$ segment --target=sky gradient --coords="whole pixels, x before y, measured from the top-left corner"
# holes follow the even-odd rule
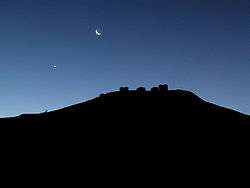
[[[13,116],[25,113],[36,113],[57,109],[93,98],[104,92],[115,90],[122,86],[128,86],[133,89],[139,86],[151,87],[163,83],[169,84],[170,89],[183,89],[192,91],[207,101],[245,113],[250,115],[250,0],[244,0],[94,0],[0,0],[0,83],[1,87],[0,98],[0,117]],[[103,31],[103,37],[97,37],[94,31],[98,28]]]

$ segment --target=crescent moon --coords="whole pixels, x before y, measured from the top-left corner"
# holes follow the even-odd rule
[[[97,36],[101,36],[103,34],[96,29],[95,32]]]

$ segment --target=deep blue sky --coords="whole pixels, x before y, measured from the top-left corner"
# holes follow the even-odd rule
[[[22,113],[33,113],[56,109],[92,98],[104,92],[111,91],[125,85],[131,88],[142,86],[149,88],[160,83],[168,83],[171,89],[181,88],[192,91],[204,99],[211,102],[238,110],[244,113],[250,114],[250,0],[244,0],[88,0],[0,0],[0,7],[0,111],[0,117],[18,115]],[[100,28],[103,32],[103,37],[97,38],[95,34],[95,28]],[[53,69],[54,64],[57,68]]]

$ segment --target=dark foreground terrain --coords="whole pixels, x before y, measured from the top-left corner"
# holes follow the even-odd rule
[[[250,117],[235,111],[223,108],[204,101],[191,92],[179,90],[169,90],[156,88],[151,91],[146,91],[142,88],[137,91],[129,91],[125,88],[115,92],[104,94],[92,100],[55,111],[40,114],[28,115],[22,115],[14,118],[0,119],[1,129],[20,130],[17,134],[10,131],[12,136],[5,136],[2,143],[15,143],[7,148],[14,152],[13,146],[18,145],[19,150],[11,155],[14,162],[25,165],[20,170],[20,175],[31,160],[35,161],[34,172],[43,169],[45,173],[41,175],[42,183],[48,176],[55,182],[64,184],[68,181],[68,185],[78,184],[85,185],[86,183],[106,185],[128,185],[144,185],[155,187],[167,186],[171,183],[179,185],[194,183],[210,184],[214,186],[216,181],[228,181],[229,176],[241,172],[237,167],[244,167],[249,159],[248,155],[250,126]],[[227,179],[222,179],[223,174]],[[33,176],[38,176],[35,172]],[[27,150],[23,149],[28,146]]]
[[[250,130],[250,116],[206,102],[191,92],[180,90],[169,90],[162,85],[162,89],[154,88],[150,91],[147,91],[142,88],[138,88],[138,90],[129,90],[126,88],[120,88],[122,90],[100,95],[100,96],[89,101],[71,106],[55,111],[32,115],[26,114],[11,118],[6,118],[0,119],[0,128],[24,128],[35,129],[39,128],[55,130],[87,130],[92,130],[98,132],[116,132],[131,132],[135,131],[155,133],[168,130],[183,132],[217,132],[221,131],[225,132],[246,131]]]

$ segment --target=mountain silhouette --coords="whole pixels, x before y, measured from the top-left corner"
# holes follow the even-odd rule
[[[250,116],[206,102],[191,92],[182,90],[168,90],[167,85],[161,85],[148,91],[141,87],[136,90],[130,90],[126,87],[121,87],[119,91],[103,94],[91,100],[54,111],[37,114],[26,114],[11,118],[0,118],[0,128],[5,129],[40,130],[31,132],[20,131],[16,134],[11,131],[11,136],[7,135],[4,143],[12,141],[21,148],[20,154],[24,153],[23,146],[32,145],[29,150],[32,154],[37,148],[39,155],[39,162],[45,166],[49,164],[46,170],[50,169],[50,162],[57,165],[58,173],[64,175],[59,177],[81,176],[80,181],[82,182],[82,171],[87,172],[83,176],[95,182],[97,177],[104,181],[111,177],[111,181],[124,182],[131,182],[147,183],[147,185],[160,185],[165,182],[166,177],[165,172],[169,172],[167,177],[178,182],[182,176],[183,183],[190,178],[192,170],[196,170],[195,182],[206,173],[210,173],[209,168],[213,173],[221,173],[221,171],[214,170],[219,166],[225,169],[231,168],[231,161],[241,161],[245,154],[238,149],[248,152],[250,127]],[[28,161],[33,157],[26,156]],[[18,153],[14,158],[20,158]]]
[[[119,91],[102,94],[94,99],[58,110],[36,114],[25,114],[15,117],[0,119],[0,128],[4,129],[13,128],[26,128],[33,129],[42,128],[54,130],[73,130],[92,131],[96,130],[96,134],[104,132],[121,132],[125,135],[125,132],[146,132],[156,133],[167,130],[172,131],[195,133],[200,132],[216,132],[221,131],[226,132],[245,131],[250,129],[250,116],[222,107],[210,103],[203,100],[191,92],[182,90],[168,90],[168,85],[161,85],[158,87],[154,87],[149,91],[142,87],[130,91],[127,87],[121,87]]]

